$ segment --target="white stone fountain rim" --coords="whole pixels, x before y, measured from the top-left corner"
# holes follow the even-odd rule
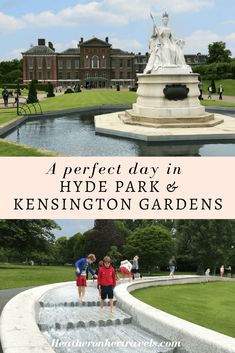
[[[192,323],[169,314],[144,303],[134,297],[129,293],[137,289],[153,286],[168,285],[192,283],[197,283],[217,281],[232,281],[226,278],[221,279],[217,277],[195,276],[186,276],[183,278],[179,276],[172,279],[168,277],[160,277],[151,280],[126,283],[115,288],[115,294],[119,307],[133,317],[133,323],[147,330],[152,333],[156,333],[157,330],[158,335],[165,337],[168,341],[181,342],[182,348],[188,352],[197,353],[235,353],[235,339],[217,332]]]
[[[198,283],[208,281],[219,281],[218,277],[214,277],[184,276],[179,276],[169,280],[169,277],[156,277],[153,279],[147,278],[144,280],[131,283],[124,283],[116,287],[115,292],[118,301],[118,305],[133,316],[134,321],[140,326],[156,334],[156,327],[157,325],[158,334],[170,340],[180,340],[185,349],[189,352],[198,353],[196,352],[204,353],[208,352],[219,353],[235,353],[235,339],[229,337],[201,327],[163,312],[148,305],[134,298],[134,297],[128,293],[138,288],[156,285],[182,284],[185,283]],[[36,320],[39,307],[39,301],[47,292],[66,285],[74,284],[74,281],[42,286],[27,290],[14,297],[7,303],[2,312],[0,323],[0,335],[2,347],[4,353],[54,353],[53,349],[38,328]]]

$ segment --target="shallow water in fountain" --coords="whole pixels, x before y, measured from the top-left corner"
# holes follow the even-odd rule
[[[7,140],[53,151],[69,156],[235,156],[235,141],[231,141],[215,143],[205,142],[159,143],[148,143],[147,142],[95,134],[94,121],[94,116],[103,113],[99,111],[95,112],[93,111],[89,113],[79,113],[67,116],[54,118],[40,118],[29,121],[23,124],[18,128],[14,130],[6,136]],[[229,113],[230,116],[235,116],[235,114]]]
[[[68,284],[50,291],[43,296],[40,301],[41,305],[38,315],[38,325],[44,335],[56,353],[90,353],[95,351],[97,353],[119,353],[123,352],[132,353],[152,352],[173,353],[173,349],[168,347],[158,347],[165,340],[161,337],[149,333],[133,324],[131,316],[116,307],[113,313],[110,312],[110,307],[105,306],[101,312],[98,306],[99,300],[98,291],[96,287],[96,282],[89,281],[86,290],[85,304],[83,305],[78,302],[77,289],[75,284]],[[79,348],[79,344],[84,346]]]
[[[130,324],[126,325],[103,327],[93,327],[88,329],[84,328],[65,331],[52,330],[44,333],[45,336],[53,347],[56,353],[89,353],[93,352],[98,353],[105,353],[103,352],[112,353],[154,353],[162,352],[174,353],[172,348],[153,346],[154,342],[157,345],[166,340],[150,334],[134,325]],[[69,343],[75,345],[84,344],[83,348],[75,347],[68,347]],[[56,341],[58,346],[60,342],[67,343],[67,347],[56,347]],[[98,345],[106,342],[107,347],[98,346]],[[90,344],[90,347],[84,346]],[[126,343],[127,347],[124,346]]]

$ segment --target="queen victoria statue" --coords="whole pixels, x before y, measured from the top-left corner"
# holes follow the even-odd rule
[[[199,75],[192,72],[192,68],[186,64],[183,49],[185,43],[182,39],[177,39],[168,25],[168,14],[164,13],[162,17],[162,26],[157,25],[152,15],[153,25],[153,31],[149,43],[150,54],[148,62],[144,72],[137,74],[138,83],[137,98],[131,109],[121,112],[108,114],[108,116],[95,117],[96,131],[108,134],[110,133],[119,136],[129,137],[146,141],[178,141],[186,139],[192,140],[194,135],[195,140],[206,138],[215,139],[230,133],[223,130],[224,117],[205,111],[205,107],[201,105],[198,98],[200,94],[199,89]],[[223,126],[218,128],[220,132],[217,134],[217,125]],[[208,132],[211,127],[211,133]],[[223,131],[222,135],[219,134]]]
[[[158,73],[159,69],[168,68],[180,68],[189,73],[192,72],[191,67],[186,64],[183,52],[184,41],[178,40],[174,37],[172,32],[168,25],[168,14],[164,13],[162,17],[163,26],[158,27],[155,22],[153,16],[151,15],[153,22],[153,33],[150,39],[149,46],[150,52],[150,56],[146,67],[144,72],[145,74]]]

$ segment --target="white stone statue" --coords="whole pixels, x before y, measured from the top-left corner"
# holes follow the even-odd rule
[[[162,18],[163,26],[159,27],[156,24],[152,14],[151,17],[154,23],[153,26],[153,33],[150,39],[149,46],[150,52],[150,56],[146,67],[144,73],[146,74],[155,73],[161,68],[168,67],[180,67],[186,69],[187,72],[191,72],[191,68],[186,64],[183,52],[183,47],[185,42],[181,40],[177,40],[173,35],[171,30],[168,26],[168,14],[164,13]]]

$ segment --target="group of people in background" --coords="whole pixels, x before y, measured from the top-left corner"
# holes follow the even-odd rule
[[[225,273],[226,275],[230,275],[231,278],[232,276],[232,270],[231,266],[226,267],[223,265],[221,265],[220,270],[220,277],[224,277]],[[205,276],[209,276],[211,272],[211,269],[209,268],[207,268],[205,272]]]
[[[223,98],[223,88],[222,84],[220,84],[218,90],[219,100],[222,100]],[[212,100],[210,99],[212,99],[212,95],[213,91],[212,85],[211,84],[208,88],[208,99]]]
[[[15,89],[14,93],[8,91],[6,87],[5,86],[2,92],[2,95],[4,106],[5,107],[7,108],[8,107],[9,99],[10,96],[13,96],[15,100],[13,103],[13,104],[17,104],[17,103],[19,99],[19,93],[17,89]]]

